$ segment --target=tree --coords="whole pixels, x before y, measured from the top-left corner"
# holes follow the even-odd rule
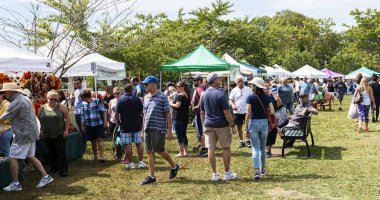
[[[42,53],[46,56],[52,58],[58,58],[58,65],[54,72],[58,72],[61,77],[67,70],[84,57],[95,52],[101,52],[103,53],[112,52],[126,45],[128,43],[120,43],[120,38],[117,32],[132,11],[135,1],[127,0],[121,0],[117,1],[111,0],[40,0],[39,2],[45,5],[44,13],[51,13],[46,16],[40,16],[40,5],[32,6],[33,21],[29,20],[20,13],[3,8],[6,11],[12,14],[13,19],[1,18],[0,23],[5,26],[0,37],[20,46],[24,45],[38,47],[45,45]],[[12,32],[17,34],[18,37],[12,37]],[[78,50],[73,52],[73,48]]]

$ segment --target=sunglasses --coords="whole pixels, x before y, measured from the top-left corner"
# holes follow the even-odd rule
[[[175,87],[182,87],[184,86],[178,85]]]
[[[112,93],[115,95],[119,95],[121,93]]]

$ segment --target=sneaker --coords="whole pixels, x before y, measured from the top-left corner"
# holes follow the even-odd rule
[[[365,127],[364,131],[368,133],[369,132],[367,127],[366,129]]]
[[[266,170],[264,169],[260,171],[260,176],[265,176],[266,174]]]
[[[156,181],[155,177],[151,177],[149,176],[140,184],[142,185],[146,185],[155,183]]]
[[[49,175],[46,176],[42,178],[41,179],[39,183],[39,184],[35,187],[40,188],[44,187],[54,181],[54,179]]]
[[[22,188],[21,184],[17,184],[17,185],[13,182],[7,186],[3,188],[3,191],[11,192],[12,191],[21,191],[22,189]]]
[[[241,148],[245,147],[245,143],[242,141],[241,140],[239,147],[240,148]]]
[[[126,169],[135,169],[135,164],[132,162],[126,165]]]
[[[139,161],[139,168],[143,168],[147,167],[146,163],[142,162],[144,161]]]
[[[208,149],[202,149],[198,155],[196,156],[201,157],[207,157],[208,155]]]
[[[127,164],[125,165],[129,164],[129,161],[128,160],[124,160],[123,159],[122,164]]]
[[[176,164],[176,168],[172,169],[170,169],[169,179],[172,179],[176,177],[177,173],[178,172],[180,168],[179,164]]]
[[[260,171],[255,171],[255,172],[254,176],[255,180],[259,180],[260,178],[260,173],[261,175]]]
[[[272,157],[272,153],[270,152],[266,152],[266,158],[271,158]]]
[[[218,181],[220,177],[219,174],[220,173],[214,173],[216,174],[213,173],[212,177],[212,181]]]
[[[246,143],[247,147],[249,148],[253,147],[251,145],[251,141],[249,140],[247,140]]]
[[[224,175],[224,181],[232,180],[237,178],[237,174],[230,171],[229,172],[225,172]]]
[[[360,126],[358,131],[359,133],[363,132],[362,126],[361,128]]]

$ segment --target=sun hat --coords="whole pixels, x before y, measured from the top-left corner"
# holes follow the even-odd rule
[[[262,78],[258,77],[255,77],[248,83],[253,84],[262,89],[265,87],[264,84],[264,80]]]
[[[146,77],[144,81],[140,82],[143,84],[156,83],[157,84],[158,83],[158,79],[154,76],[150,76]]]
[[[208,83],[212,82],[218,78],[222,77],[221,74],[213,72],[209,74],[208,74],[207,78],[207,82],[210,82]]]
[[[26,88],[22,90],[22,94],[29,98],[31,97],[31,91],[28,89]]]
[[[18,92],[22,93],[23,92],[19,89],[18,88],[17,84],[15,83],[3,83],[3,87],[1,91],[0,89],[0,92],[4,92],[9,91]]]

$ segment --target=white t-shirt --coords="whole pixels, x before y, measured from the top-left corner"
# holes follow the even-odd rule
[[[300,82],[296,80],[295,80],[294,84],[295,82],[295,92],[299,92],[299,86]]]
[[[253,94],[252,90],[249,87],[245,86],[241,89],[238,87],[233,88],[230,94],[229,99],[233,101],[234,103],[238,108],[237,110],[233,110],[233,113],[236,114],[246,114],[246,101],[249,95]]]

